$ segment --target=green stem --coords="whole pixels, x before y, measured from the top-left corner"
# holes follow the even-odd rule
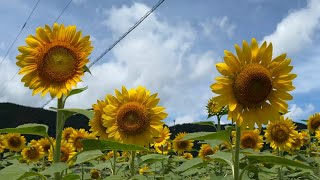
[[[62,136],[62,129],[64,125],[63,117],[63,113],[61,111],[57,111],[56,122],[56,143],[54,151],[54,163],[58,163],[60,160],[61,140]],[[58,99],[57,109],[63,109],[63,97],[62,97]],[[60,180],[61,178],[60,174],[59,172],[54,174],[55,180]]]
[[[282,180],[283,179],[282,174],[282,167],[279,167],[278,172],[278,176],[279,180]],[[277,148],[276,151],[277,155],[280,156],[281,156],[281,152],[279,148]]]
[[[217,121],[218,123],[217,128],[217,132],[221,131],[221,116],[219,115],[217,115]],[[223,165],[220,161],[219,166],[219,173],[221,176],[223,168]],[[221,145],[219,145],[219,150],[221,150]]]
[[[236,141],[235,152],[234,167],[234,180],[238,180],[239,178],[239,170],[240,172],[239,165],[239,159],[240,143],[240,137],[241,133],[239,132],[241,132],[240,125],[239,127],[237,123],[236,126]]]
[[[113,160],[112,173],[114,175],[116,175],[116,160],[117,156],[116,155],[117,151],[115,150],[113,150]]]
[[[217,119],[218,123],[217,131],[221,131],[221,116],[219,115],[217,115]]]
[[[84,172],[83,163],[81,163],[81,180],[84,180]]]
[[[165,173],[164,160],[161,161],[162,169],[162,174],[164,177]],[[162,144],[161,149],[162,151],[162,155],[164,155],[164,147]]]
[[[135,172],[134,161],[136,152],[135,151],[131,151],[131,155],[130,168],[131,176],[132,178],[135,174]]]

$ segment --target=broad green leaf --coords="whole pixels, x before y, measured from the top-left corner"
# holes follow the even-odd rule
[[[125,178],[119,175],[113,175],[109,176],[103,179],[106,180],[121,180],[125,179]]]
[[[191,124],[203,125],[214,126],[215,125],[213,121],[201,121],[199,122],[195,122]]]
[[[92,74],[88,66],[85,65],[83,68],[84,68],[84,72],[88,72],[91,76]]]
[[[178,167],[173,171],[179,172],[183,172],[189,169],[204,163],[202,159],[200,158],[196,158],[186,161],[183,163]]]
[[[141,157],[141,163],[139,164],[148,163],[154,162],[158,161],[161,161],[169,158],[171,156],[166,155],[156,154],[147,154],[149,155],[145,155]]]
[[[92,168],[95,169],[102,170],[106,168],[111,169],[112,169],[112,166],[110,161],[107,162],[98,164]]]
[[[248,160],[252,162],[252,163],[257,162],[267,162],[275,164],[284,165],[309,169],[310,169],[314,168],[310,166],[305,164],[298,161],[291,160],[286,158],[277,156],[269,155],[262,155],[248,154],[247,156]]]
[[[40,173],[44,175],[53,175],[54,173],[61,172],[68,168],[68,165],[67,164],[62,162],[57,162],[59,163],[55,163],[50,166],[50,167],[45,170],[41,172]]]
[[[230,136],[231,131],[229,130],[222,130],[224,131],[214,132],[203,132],[189,133],[181,140],[222,140],[226,142],[229,142]]]
[[[82,141],[83,147],[83,151],[94,150],[94,149],[105,150],[122,150],[126,151],[131,150],[139,150],[148,151],[148,149],[144,147],[136,145],[119,143],[119,142],[103,140],[89,139],[85,139],[83,140]]]
[[[81,179],[79,175],[77,174],[69,174],[65,175],[62,179],[63,180],[77,180]]]
[[[83,88],[72,89],[68,94],[65,98],[64,96],[63,103],[64,105],[68,97],[72,96],[73,95],[78,94],[88,89],[88,86],[87,86]]]
[[[232,160],[232,156],[231,152],[227,152],[219,151],[214,154],[210,155],[207,156],[210,157],[212,159],[213,159],[220,162],[224,162],[231,166],[233,170],[233,165],[234,167]]]
[[[23,180],[29,177],[38,176],[38,179],[40,180],[39,178],[43,179],[42,180],[46,180],[47,178],[41,174],[40,174],[36,172],[27,172],[17,180]]]
[[[191,168],[185,171],[186,172],[181,173],[181,175],[186,176],[188,176],[193,175],[197,173],[202,172],[202,170],[205,168],[200,169],[196,168]]]
[[[223,143],[224,141],[223,140],[215,139],[213,140],[206,140],[204,141],[205,143],[210,145],[211,147],[212,148],[213,148]]]
[[[145,176],[138,174],[134,176],[130,179],[135,180],[145,180],[149,179]],[[153,176],[152,175],[152,177],[153,177]]]
[[[15,128],[10,128],[0,129],[0,133],[15,133],[26,134],[37,135],[45,137],[48,137],[47,130],[48,130],[48,126],[41,124],[29,123],[31,124],[26,124],[18,126]]]
[[[100,150],[94,149],[96,150],[85,151],[81,152],[77,157],[77,159],[75,163],[76,164],[84,163],[85,162],[95,159],[104,155]]]
[[[10,180],[16,180],[23,176],[26,172],[28,172],[30,168],[26,165],[22,164],[13,164],[15,165],[8,166],[3,169],[0,170],[0,175],[1,179]]]
[[[62,111],[65,115],[66,118],[74,114],[81,114],[89,118],[90,119],[92,119],[94,115],[94,112],[90,110],[78,109],[58,109],[58,111]]]

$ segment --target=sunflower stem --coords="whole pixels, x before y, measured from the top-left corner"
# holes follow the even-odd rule
[[[217,127],[217,131],[221,131],[221,122],[220,124],[221,120],[221,118],[218,114],[217,116],[218,126]]]
[[[131,151],[131,155],[130,168],[131,176],[132,178],[135,174],[135,172],[134,161],[136,152],[135,151]]]
[[[56,122],[56,142],[54,152],[54,163],[58,163],[60,160],[61,142],[62,135],[63,121],[63,113],[61,111],[57,111]],[[58,99],[57,108],[58,109],[63,109],[63,97],[62,97]],[[61,179],[60,172],[58,172],[54,174],[55,180],[59,180]]]
[[[82,162],[81,165],[81,180],[84,180],[84,166]]]
[[[282,167],[279,167],[278,170],[278,176],[279,180],[282,180],[283,179],[282,174]],[[279,148],[277,148],[276,151],[277,155],[281,157],[282,155],[282,154]]]
[[[218,123],[217,128],[217,132],[221,131],[221,117],[218,113],[217,117],[217,121]],[[219,173],[221,176],[222,173],[223,165],[220,161],[219,166]],[[221,145],[219,145],[219,150],[221,150]]]
[[[116,155],[117,151],[115,150],[113,150],[113,160],[112,173],[114,175],[116,175],[116,160],[117,156]]]
[[[240,141],[241,129],[239,125],[237,123],[236,125],[236,140],[235,153],[234,168],[234,180],[238,180],[239,178],[239,170],[240,172],[239,165],[239,157],[240,145]]]

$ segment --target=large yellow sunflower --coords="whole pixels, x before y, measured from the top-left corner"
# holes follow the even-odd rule
[[[132,89],[128,91],[125,87],[122,87],[122,92],[115,90],[116,96],[107,95],[107,100],[109,104],[104,108],[103,121],[103,125],[107,127],[108,138],[124,143],[146,146],[153,142],[154,137],[158,137],[163,126],[162,120],[167,117],[167,113],[164,112],[165,108],[157,105],[160,100],[157,96],[157,94],[150,95],[150,91],[147,90],[143,87],[140,86],[136,89]]]
[[[25,83],[25,86],[33,90],[33,95],[41,92],[43,97],[49,91],[51,96],[59,98],[63,95],[67,95],[71,88],[81,81],[80,79],[83,75],[85,70],[85,66],[88,61],[88,57],[93,49],[90,40],[90,36],[82,37],[81,31],[76,32],[76,26],[70,26],[64,27],[64,24],[59,25],[55,22],[52,28],[47,25],[37,28],[35,36],[29,35],[26,39],[27,46],[21,46],[17,49],[22,53],[17,56],[17,65],[21,68],[18,74],[25,74],[21,81]]]
[[[192,148],[194,144],[193,145],[193,140],[180,140],[188,134],[184,132],[180,132],[182,133],[177,134],[174,140],[173,141],[173,147],[174,151],[175,151],[179,154],[183,154],[185,150],[186,151],[190,151]]]
[[[157,153],[167,155],[165,154],[169,154],[168,153],[171,148],[171,142],[170,141],[166,141],[164,145],[159,146],[155,146],[155,149]]]
[[[166,143],[169,138],[170,140],[170,135],[171,135],[170,131],[168,127],[164,126],[162,130],[161,130],[159,135],[154,141],[154,147],[160,147]]]
[[[218,150],[213,148],[208,144],[202,144],[200,148],[199,155],[203,160],[207,160],[211,159],[207,156],[210,155],[214,154],[214,153]]]
[[[313,133],[317,130],[320,130],[320,113],[316,113],[310,116],[308,121],[307,123],[307,127],[310,132]]]
[[[108,102],[104,101],[99,101],[98,99],[97,104],[92,105],[94,112],[94,118],[89,121],[90,131],[95,132],[98,137],[99,135],[100,139],[106,139],[108,138],[108,134],[106,133],[107,129],[108,128],[103,125],[103,121],[102,117],[104,112],[103,113],[103,108],[108,105]]]
[[[25,147],[22,151],[21,154],[24,159],[27,160],[28,163],[32,162],[36,162],[41,159],[42,159],[45,154],[43,147],[38,144],[33,145],[32,146],[31,143],[29,147]]]
[[[76,156],[76,152],[75,149],[72,144],[67,142],[68,141],[63,140],[61,141],[60,156],[60,162],[68,162],[75,154]],[[53,161],[53,148],[50,148],[49,153],[48,159],[49,161]],[[68,163],[71,164],[71,162]]]
[[[292,120],[288,118],[284,118],[284,116],[280,116],[279,120],[274,122],[270,122],[267,126],[265,132],[265,136],[268,143],[270,143],[271,147],[274,149],[280,148],[278,149],[283,150],[291,149],[292,145],[295,141],[295,139],[298,135],[298,133],[295,129],[296,127],[292,121]]]
[[[259,135],[260,133],[261,132],[257,129],[253,129],[255,130],[248,130],[241,133],[240,144],[241,142],[241,148],[250,148],[255,150],[258,151],[263,147],[263,137]]]
[[[243,40],[243,46],[242,50],[238,45],[235,45],[237,56],[226,50],[225,51],[224,63],[220,63],[216,64],[217,70],[224,76],[215,78],[217,82],[210,86],[213,92],[220,95],[212,99],[222,106],[228,105],[229,109],[228,119],[232,119],[236,121],[238,125],[247,126],[252,129],[256,123],[260,128],[262,124],[267,124],[269,120],[274,120],[279,118],[279,112],[286,113],[288,106],[286,100],[291,100],[292,96],[287,91],[293,90],[292,81],[297,75],[290,73],[293,67],[289,65],[292,59],[286,59],[286,54],[283,54],[273,59],[272,58],[272,44],[267,45],[266,41],[259,47],[256,40],[252,39],[250,47],[247,42]]]
[[[70,139],[69,137],[68,142],[72,144],[77,151],[81,151],[83,147],[82,142],[81,144],[81,140],[86,139],[93,139],[95,138],[94,134],[90,134],[84,129],[80,129],[78,130],[74,130],[70,136]]]
[[[7,148],[8,149],[12,151],[16,151],[17,152],[23,149],[26,145],[26,141],[25,137],[20,135],[21,134],[13,133],[8,133],[10,134],[6,134],[5,136]]]

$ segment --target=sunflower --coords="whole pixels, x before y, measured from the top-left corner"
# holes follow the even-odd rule
[[[208,101],[206,108],[207,107],[208,114],[210,115],[214,115],[218,113],[222,110],[223,106],[222,108],[216,101],[215,102],[213,98],[209,98],[211,99]]]
[[[42,138],[38,140],[37,141],[33,140],[29,143],[32,145],[37,145],[37,144],[41,146],[43,149],[45,154],[48,154],[50,147],[51,149],[51,145],[50,141],[53,143],[54,142],[55,142],[54,138],[50,137],[50,140],[49,139],[45,138]]]
[[[192,148],[194,144],[193,145],[193,140],[180,140],[188,134],[184,132],[181,133],[177,134],[174,140],[173,141],[173,147],[174,151],[175,151],[179,154],[183,154],[184,151],[190,151]]]
[[[315,137],[316,137],[319,143],[320,143],[320,130],[319,130],[317,131],[316,132]]]
[[[295,139],[298,135],[298,133],[295,129],[296,127],[292,121],[292,120],[288,118],[284,118],[284,116],[280,116],[279,120],[274,122],[270,122],[267,126],[265,132],[265,136],[268,143],[270,143],[271,147],[274,149],[280,148],[278,149],[283,150],[290,149],[295,140]]]
[[[187,159],[188,160],[192,159],[193,157],[194,156],[190,153],[183,153],[183,158]]]
[[[207,160],[211,159],[207,156],[210,155],[214,154],[217,150],[213,148],[210,148],[212,147],[208,144],[202,144],[200,148],[199,155],[203,160]]]
[[[67,142],[68,141],[63,140],[62,142],[61,140],[60,157],[60,162],[67,162],[76,154],[75,149],[72,144]],[[49,161],[53,161],[53,149],[51,148],[50,147],[48,159]],[[70,161],[69,163],[71,163]]]
[[[303,145],[307,145],[310,141],[310,134],[306,131],[301,131],[300,133],[302,137]]]
[[[170,135],[171,135],[170,131],[168,127],[164,126],[162,130],[160,132],[159,138],[158,136],[154,141],[154,147],[160,147],[166,143],[169,138],[170,140]]]
[[[320,126],[320,113],[316,113],[310,116],[308,121],[307,123],[307,127],[310,132],[313,133],[317,130],[320,130],[319,128]]]
[[[132,89],[128,91],[125,87],[122,87],[122,92],[115,90],[116,96],[107,95],[107,100],[109,104],[104,108],[103,121],[103,126],[107,127],[108,138],[113,139],[122,143],[133,144],[144,146],[148,146],[150,142],[153,143],[154,137],[158,137],[163,126],[162,120],[167,117],[167,113],[164,112],[165,108],[157,105],[160,100],[157,96],[157,94],[150,95],[150,91],[147,90],[143,87],[140,86],[136,89]]]
[[[6,146],[6,142],[5,135],[2,135],[1,133],[0,138],[0,153],[3,153],[7,145]]]
[[[155,146],[155,149],[157,153],[167,155],[165,154],[169,154],[168,153],[171,148],[171,142],[167,141],[166,141],[164,145],[159,146]]]
[[[62,132],[62,139],[68,141],[70,137],[70,136],[75,130],[75,129],[71,127],[66,127],[68,128],[64,128]]]
[[[103,108],[109,104],[105,101],[99,101],[98,99],[97,104],[92,105],[94,112],[94,118],[89,121],[90,131],[94,132],[102,139],[106,139],[108,138],[108,134],[106,133],[107,129],[108,128],[103,125],[103,121],[102,116],[104,112],[103,113]]]
[[[97,179],[101,178],[101,172],[99,170],[95,169],[91,169],[90,172],[90,177],[93,179]]]
[[[8,149],[12,151],[16,151],[17,152],[23,149],[26,145],[26,141],[25,137],[20,135],[21,134],[15,133],[8,133],[10,134],[6,134],[5,137],[7,148]]]
[[[153,173],[147,165],[145,165],[141,168],[139,168],[139,174],[143,175],[146,174],[153,174]]]
[[[81,151],[83,147],[82,142],[81,144],[81,140],[86,139],[93,139],[94,137],[88,133],[85,129],[80,129],[78,130],[74,130],[70,136],[69,140],[67,141],[70,143],[74,146],[77,151]]]
[[[300,149],[303,145],[304,139],[302,138],[304,138],[302,134],[300,133],[298,133],[292,144],[291,148],[286,151],[288,151],[292,153],[296,150],[300,150]]]
[[[225,51],[224,63],[220,63],[216,64],[217,70],[224,76],[215,78],[217,82],[210,86],[213,92],[220,95],[212,99],[222,106],[228,105],[229,108],[228,119],[236,120],[237,124],[243,127],[249,126],[252,130],[256,123],[260,128],[262,124],[267,124],[269,119],[272,121],[279,118],[279,112],[286,113],[288,106],[286,100],[291,100],[292,96],[287,91],[293,90],[292,81],[297,76],[290,73],[293,67],[289,65],[291,63],[291,59],[287,59],[285,53],[272,60],[272,44],[263,43],[261,47],[258,47],[257,41],[253,38],[250,47],[246,41],[243,41],[243,50],[237,45],[235,45],[237,56],[226,50]]]
[[[255,150],[258,151],[263,147],[263,137],[259,135],[260,133],[261,132],[257,129],[253,129],[255,130],[248,130],[241,133],[240,144],[241,142],[241,148],[250,148]]]
[[[113,158],[114,154],[114,152],[113,151],[109,151],[107,154],[100,158],[102,161],[105,161],[109,159]],[[116,154],[116,157],[120,157],[120,153],[118,151]]]
[[[42,159],[45,154],[43,147],[38,144],[33,145],[32,146],[31,143],[29,147],[25,147],[22,151],[21,154],[24,159],[27,160],[28,163],[32,162],[36,162],[41,159]]]
[[[71,88],[81,81],[80,79],[84,74],[86,63],[90,61],[87,59],[93,49],[90,40],[90,36],[82,37],[81,31],[76,32],[76,26],[70,26],[64,27],[64,24],[59,25],[55,22],[52,28],[47,25],[43,28],[41,27],[37,27],[35,36],[29,35],[26,39],[27,46],[21,46],[17,49],[22,53],[17,56],[17,64],[21,69],[18,74],[25,74],[21,81],[25,83],[25,86],[33,90],[33,95],[41,92],[43,97],[48,92],[50,92],[51,97],[55,97],[59,98],[63,95],[67,95]]]

